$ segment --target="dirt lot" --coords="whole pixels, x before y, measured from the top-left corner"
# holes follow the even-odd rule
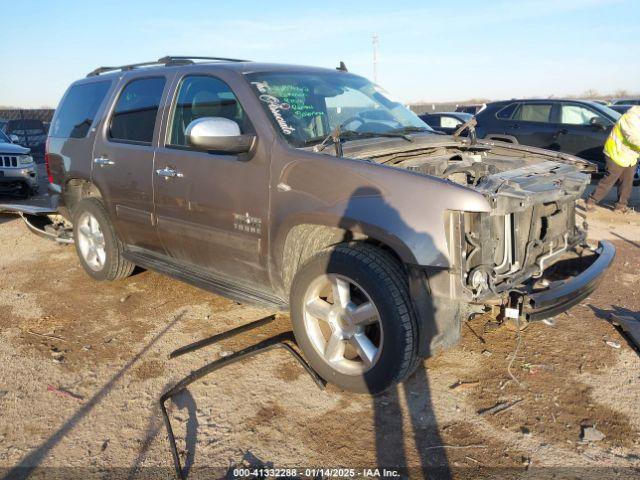
[[[517,381],[510,380],[508,369],[516,344],[515,333],[505,328],[486,329],[482,318],[464,326],[461,344],[428,360],[404,386],[374,399],[342,392],[330,387],[322,393],[292,358],[275,350],[207,377],[180,396],[170,410],[183,461],[191,471],[191,478],[217,478],[236,466],[312,467],[439,466],[433,477],[477,478],[478,474],[540,477],[544,472],[559,478],[640,478],[640,357],[606,318],[611,311],[640,317],[640,214],[623,217],[601,208],[590,219],[594,238],[611,238],[619,251],[602,287],[582,304],[556,318],[556,325],[534,324],[524,331],[511,371]],[[192,369],[288,328],[286,315],[275,324],[170,361],[166,355],[179,346],[251,321],[270,313],[233,302],[151,272],[141,272],[124,281],[108,284],[91,281],[77,262],[74,249],[31,235],[19,219],[0,215],[0,469],[0,477],[75,477],[172,478],[172,462],[157,402],[161,392]],[[605,437],[588,442],[580,437],[585,427],[593,427]],[[496,413],[489,409],[500,402],[509,407]],[[409,472],[414,478],[423,476],[418,469]],[[210,472],[200,467],[218,467]]]

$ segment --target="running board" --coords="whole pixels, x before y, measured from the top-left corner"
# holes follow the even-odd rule
[[[74,242],[73,234],[72,230],[63,226],[56,224],[46,215],[33,215],[20,212],[18,214],[24,221],[28,229],[33,233],[42,237],[64,244],[73,244]]]
[[[38,215],[57,214],[57,208],[52,206],[44,206],[32,204],[24,204],[4,203],[0,203],[0,213],[19,214]]]
[[[179,265],[169,258],[145,251],[128,247],[123,254],[125,258],[140,267],[162,273],[200,288],[220,295],[242,303],[262,307],[274,308],[280,311],[288,311],[288,305],[282,299],[231,281],[214,274],[195,271],[187,266]]]
[[[48,239],[53,240],[59,243],[68,244],[74,243],[72,231],[59,223],[55,223],[48,215],[58,215],[57,202],[57,198],[49,197],[49,205],[44,205],[36,203],[0,203],[0,213],[7,214],[14,214],[21,217],[30,231],[35,234]]]

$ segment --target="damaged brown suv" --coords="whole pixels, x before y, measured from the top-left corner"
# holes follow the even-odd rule
[[[576,221],[576,203],[588,183],[593,166],[573,156],[528,147],[475,140],[471,124],[468,137],[438,135],[379,86],[342,68],[338,70],[257,63],[232,59],[165,57],[156,62],[98,69],[71,85],[58,107],[48,136],[46,160],[52,189],[59,195],[59,211],[73,223],[75,246],[84,269],[96,280],[117,280],[132,274],[135,266],[152,269],[241,301],[289,311],[296,338],[310,364],[327,380],[349,390],[378,392],[408,377],[420,360],[438,348],[457,343],[462,322],[479,313],[493,312],[498,319],[527,322],[551,317],[581,301],[592,291],[616,253],[610,243],[588,247],[582,221]]]

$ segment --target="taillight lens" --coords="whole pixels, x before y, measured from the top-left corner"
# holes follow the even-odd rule
[[[54,180],[51,171],[50,165],[49,146],[49,138],[47,138],[45,145],[45,155],[44,155],[46,171],[48,178],[49,183],[54,183]]]

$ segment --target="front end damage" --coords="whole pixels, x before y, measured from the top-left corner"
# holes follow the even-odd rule
[[[489,176],[476,186],[491,202],[493,209],[491,213],[451,212],[447,221],[453,262],[451,272],[459,282],[459,295],[467,304],[497,309],[503,316],[508,307],[513,317],[514,308],[522,321],[542,320],[561,313],[586,298],[595,288],[602,275],[611,263],[616,249],[608,242],[601,242],[595,249],[586,243],[586,222],[581,222],[576,210],[576,203],[588,183],[589,177],[572,166],[548,162],[541,163]]]
[[[382,155],[381,162],[423,174],[435,176],[469,187],[482,194],[490,203],[492,209],[489,213],[449,211],[445,219],[450,267],[447,272],[432,273],[431,290],[443,290],[439,296],[449,299],[462,321],[474,314],[491,311],[498,317],[516,318],[522,322],[540,320],[557,315],[583,300],[594,290],[615,256],[615,248],[608,242],[602,242],[595,248],[586,243],[586,223],[576,210],[576,203],[581,197],[596,167],[574,156],[529,147],[494,142],[458,140],[454,143],[430,146],[420,150]],[[442,305],[441,310],[452,307]]]

